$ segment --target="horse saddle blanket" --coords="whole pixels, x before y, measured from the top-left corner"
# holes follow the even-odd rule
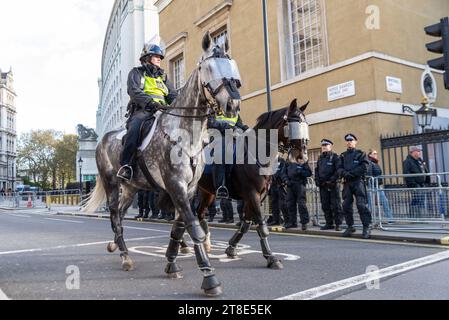
[[[141,127],[140,132],[138,143],[139,147],[138,148],[139,152],[145,150],[148,145],[149,145],[154,135],[157,124],[160,117],[162,113],[160,112],[156,112],[154,116],[144,121]],[[124,130],[118,134],[117,137],[118,140],[122,140],[126,137],[127,130]]]

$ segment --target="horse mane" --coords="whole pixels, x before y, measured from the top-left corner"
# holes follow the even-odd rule
[[[278,128],[284,120],[284,116],[286,115],[288,108],[288,107],[274,111],[270,112],[267,112],[259,116],[256,121],[256,125],[253,129],[259,129],[268,127],[268,123],[270,128],[272,125],[276,128]]]

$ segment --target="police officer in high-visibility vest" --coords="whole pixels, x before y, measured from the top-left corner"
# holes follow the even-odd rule
[[[131,70],[128,77],[128,93],[131,99],[128,105],[128,111],[127,132],[121,157],[121,166],[117,176],[128,181],[132,179],[133,173],[133,159],[136,152],[141,127],[144,121],[151,119],[160,107],[169,105],[174,101],[177,96],[177,92],[168,80],[163,69],[161,69],[161,62],[164,58],[164,53],[159,45],[149,43],[144,46],[141,54],[140,61],[142,65]]]
[[[234,129],[232,130],[240,129],[245,132],[250,128],[243,124],[241,117],[238,115],[233,118],[229,118],[224,115],[216,115],[218,116],[208,118],[208,129],[215,129],[220,131],[222,138],[222,164],[214,163],[212,171],[215,190],[216,190],[216,197],[220,199],[221,198],[229,199],[229,191],[226,185],[226,177],[230,177],[229,176],[232,170],[232,164],[226,164],[225,161],[226,156],[225,155],[226,150],[225,137],[225,131],[229,129]]]

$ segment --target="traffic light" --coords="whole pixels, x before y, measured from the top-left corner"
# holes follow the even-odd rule
[[[445,88],[449,90],[449,19],[448,17],[441,19],[440,23],[438,23],[424,28],[427,35],[435,37],[440,37],[441,40],[426,44],[427,50],[431,52],[436,53],[443,54],[443,56],[439,58],[430,60],[428,61],[428,65],[432,68],[439,70],[445,71],[444,76]]]

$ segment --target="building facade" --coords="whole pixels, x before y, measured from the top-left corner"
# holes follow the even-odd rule
[[[418,108],[423,98],[421,84],[427,61],[435,57],[425,49],[425,44],[434,40],[425,36],[424,27],[438,22],[444,16],[449,15],[449,2],[445,0],[420,1],[416,0],[269,0],[268,5],[268,20],[273,109],[285,107],[296,97],[300,103],[311,102],[307,111],[307,119],[311,126],[310,156],[312,165],[319,153],[320,140],[325,137],[335,142],[335,148],[339,153],[345,149],[343,136],[350,131],[359,138],[359,145],[362,149],[379,148],[381,135],[415,130],[416,122],[415,116],[403,112],[403,104]],[[243,82],[242,93],[243,97],[242,116],[246,123],[253,126],[258,116],[267,110],[265,72],[262,1],[232,0],[158,0],[156,4],[160,20],[160,35],[167,42],[166,67],[172,79],[186,79],[196,66],[201,55],[201,40],[206,31],[210,31],[214,40],[221,41],[227,35],[230,45],[230,54],[238,62]],[[442,73],[432,69],[432,74],[436,81],[438,96],[434,104],[438,111],[438,118],[433,121],[436,126],[447,126],[449,122],[449,91],[445,90]]]
[[[159,33],[159,22],[157,10],[154,4],[154,0],[115,0],[109,21],[105,37],[102,56],[102,62],[101,77],[98,81],[99,91],[99,104],[97,112],[96,127],[96,131],[100,139],[107,132],[123,127],[125,120],[126,109],[129,99],[127,92],[127,79],[129,71],[134,67],[139,64],[139,56],[143,47],[144,43]]]
[[[14,191],[16,186],[17,169],[16,162],[17,155],[16,151],[17,145],[16,118],[17,111],[15,105],[15,100],[17,96],[14,89],[14,83],[13,74],[11,70],[5,73],[0,70],[0,188],[6,191],[10,189]]]

